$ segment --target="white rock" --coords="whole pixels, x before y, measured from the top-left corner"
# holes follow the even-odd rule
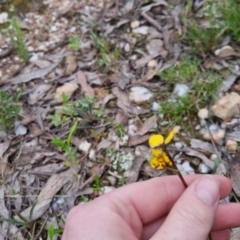
[[[200,165],[199,163],[198,171],[201,173],[209,173],[211,170],[209,167],[202,163]]]
[[[130,44],[128,43],[126,43],[124,47],[124,51],[127,52],[131,51],[130,50]]]
[[[146,48],[148,52],[150,55],[154,55],[158,53],[159,55],[163,50],[163,41],[160,39],[152,39],[146,46]]]
[[[142,26],[137,28],[136,28],[132,30],[133,33],[138,34],[147,35],[148,33],[148,27],[146,26]]]
[[[177,142],[176,141],[175,146],[177,149],[182,149],[184,145],[183,144],[182,142]]]
[[[228,139],[226,143],[226,146],[229,153],[235,153],[238,147],[238,143],[236,141],[229,139]]]
[[[34,53],[29,60],[30,62],[34,62],[38,60],[38,54],[36,54]]]
[[[142,103],[148,101],[153,97],[153,93],[148,90],[147,88],[139,86],[135,86],[137,87],[132,87],[130,90],[129,99],[133,102],[138,103]]]
[[[182,166],[183,170],[188,173],[193,172],[194,172],[194,169],[191,167],[189,162],[187,161],[183,163]]]
[[[94,160],[95,162],[96,158],[96,154],[95,150],[91,149],[89,153],[89,159]]]
[[[137,21],[132,21],[131,24],[130,24],[132,29],[136,28],[140,26],[140,22],[136,20]]]
[[[173,94],[179,96],[177,97],[182,97],[186,96],[189,90],[189,87],[187,85],[183,84],[176,84],[173,91]]]
[[[153,102],[152,105],[152,110],[154,111],[158,111],[161,107],[157,102]]]
[[[8,18],[8,13],[7,12],[3,12],[1,13],[0,14],[0,24],[2,24],[6,22],[7,22]]]
[[[54,24],[52,27],[51,25],[50,31],[52,32],[56,32],[57,30],[57,28]]]
[[[70,28],[69,31],[70,32],[72,33],[76,31],[76,27],[74,26]]]
[[[157,62],[154,58],[152,61],[151,59],[148,63],[148,68],[150,68],[155,69],[157,66]]]
[[[213,114],[218,117],[226,121],[227,120],[231,119],[234,115],[239,114],[240,100],[240,95],[234,92],[230,92],[232,93],[226,95],[216,102],[212,107]]]
[[[83,140],[85,141],[81,142],[78,148],[79,148],[79,150],[85,153],[89,153],[88,152],[91,146],[91,143],[87,142],[89,141]]]
[[[198,117],[202,119],[206,119],[209,118],[209,112],[207,108],[203,108],[201,109],[200,109],[198,113]]]
[[[20,123],[22,122],[17,121],[14,123],[14,127],[15,133],[17,136],[21,136],[26,134],[27,132],[27,128],[22,124]]]
[[[183,166],[179,163],[176,163],[176,165],[179,171],[184,171],[184,170]]]

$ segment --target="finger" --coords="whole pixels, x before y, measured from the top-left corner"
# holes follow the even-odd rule
[[[147,181],[131,184],[114,191],[109,194],[104,195],[105,197],[114,199],[115,198],[119,200],[124,207],[124,209],[119,209],[122,216],[126,221],[125,215],[129,216],[128,212],[129,208],[133,207],[138,214],[143,224],[147,224],[158,219],[158,218],[167,214],[180,196],[185,190],[183,185],[178,176],[169,176],[167,177],[155,178]],[[230,193],[231,189],[231,184],[228,178],[222,176],[216,175],[216,179],[220,182],[220,192],[221,198],[226,197]],[[189,175],[184,177],[188,185],[203,175]],[[117,201],[114,202],[117,204]]]
[[[175,204],[164,222],[159,230],[153,236],[150,240],[163,239],[161,240],[170,239],[192,239],[199,240],[206,239],[212,227],[215,213],[217,208],[218,202],[220,195],[220,183],[217,179],[213,177],[208,176],[206,177],[201,177],[192,183],[181,196]]]
[[[231,237],[230,230],[228,229],[224,229],[226,230],[216,231],[211,233],[211,236],[213,240],[230,240],[230,235]]]
[[[216,230],[220,230],[224,229],[231,228],[239,227],[240,219],[240,204],[238,203],[220,203],[218,206],[214,220],[213,228],[211,229]]]
[[[240,204],[236,203],[220,203],[217,208],[212,229],[214,231],[219,231],[232,228],[238,227],[240,222]],[[166,218],[167,217],[163,217],[155,221],[144,226],[143,229],[142,240],[146,240],[152,237],[162,225]]]

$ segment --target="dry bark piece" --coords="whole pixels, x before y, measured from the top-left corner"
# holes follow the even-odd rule
[[[76,57],[72,55],[68,55],[67,57],[66,55],[66,72],[65,70],[66,75],[69,75],[73,73],[76,69],[78,65],[77,64]]]
[[[141,127],[142,128],[138,129],[138,134],[142,136],[143,135],[147,133],[156,125],[157,121],[157,117],[158,116],[154,115],[153,116],[147,119]]]
[[[56,102],[58,103],[62,103],[63,101],[63,94],[64,92],[67,98],[67,100],[69,100],[77,89],[78,89],[78,85],[73,83],[67,83],[62,86],[57,88],[55,95],[55,97],[54,97]]]
[[[48,73],[50,73],[53,69],[57,67],[60,62],[60,61],[57,62],[45,68],[32,71],[33,72],[24,73],[15,77],[11,79],[10,78],[10,82],[13,84],[16,84],[25,83],[30,81],[34,79],[41,78],[45,77]]]
[[[93,98],[94,98],[94,91],[90,85],[88,83],[85,75],[82,71],[78,71],[77,76],[78,77],[78,81],[81,86],[82,91],[86,97]]]
[[[232,185],[233,188],[237,196],[240,197],[240,183],[239,185],[240,181],[240,160],[239,162],[240,157],[240,153],[238,152],[234,158],[231,164],[230,171],[230,177]]]
[[[29,221],[33,221],[37,219],[43,215],[48,208],[55,194],[68,182],[74,182],[75,180],[74,174],[75,176],[76,172],[77,171],[71,168],[66,171],[59,174],[55,174],[50,177],[41,191],[38,197],[37,202],[35,206],[29,206],[28,208],[21,212],[21,215]],[[15,217],[16,220],[19,220],[18,217]],[[31,212],[32,210],[32,215],[30,214]]]

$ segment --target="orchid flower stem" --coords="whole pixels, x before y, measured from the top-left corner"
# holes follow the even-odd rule
[[[164,151],[166,154],[168,158],[169,158],[173,165],[173,168],[176,170],[177,174],[179,177],[185,188],[189,187],[188,186],[181,173],[178,169],[174,161],[166,148],[165,147]]]
[[[170,160],[172,163],[174,170],[176,170],[177,174],[179,177],[185,188],[189,187],[188,186],[181,173],[178,169],[174,161],[166,148],[165,146],[164,152],[165,152],[167,156]],[[208,238],[209,240],[213,240],[211,234],[212,233],[209,233]]]

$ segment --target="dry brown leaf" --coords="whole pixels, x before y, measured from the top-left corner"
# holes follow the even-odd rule
[[[77,75],[78,79],[78,81],[81,86],[82,91],[86,97],[93,98],[94,98],[94,91],[91,86],[87,83],[87,80],[85,75],[82,71],[78,71]]]
[[[53,69],[57,67],[60,62],[60,61],[57,62],[45,68],[32,71],[33,72],[24,73],[15,77],[11,79],[10,78],[10,82],[13,84],[16,84],[25,83],[30,81],[34,79],[41,78],[45,77],[48,73],[50,73]]]
[[[231,46],[225,46],[220,49],[218,49],[215,51],[215,55],[219,57],[220,58],[224,58],[232,56],[238,56],[239,58],[240,54],[240,53],[236,52]]]
[[[239,185],[240,181],[240,163],[239,161],[240,157],[240,153],[238,151],[235,156],[232,162],[231,161],[230,172],[230,176],[232,184],[232,186],[237,196],[240,197],[240,183]]]
[[[43,84],[45,83],[41,84],[35,87],[34,91],[31,93],[30,93],[28,102],[31,106],[32,105],[36,104],[39,100],[43,98],[46,93],[50,90],[52,86],[49,84]]]
[[[7,140],[2,143],[0,143],[0,161],[2,157],[5,152],[9,147],[10,146],[10,142],[11,141]]]
[[[153,116],[147,119],[141,127],[141,128],[138,129],[138,134],[142,136],[143,135],[149,132],[149,131],[157,122],[157,117],[158,116],[154,115]]]
[[[75,181],[75,178],[76,170],[75,170],[71,168],[66,171],[59,174],[55,174],[50,177],[41,191],[38,197],[37,204],[34,206],[29,206],[28,208],[21,212],[21,215],[29,221],[33,221],[37,219],[43,215],[48,208],[54,196],[66,183],[70,181],[70,182]],[[32,215],[30,218],[30,214],[32,210]],[[19,220],[18,217],[15,217],[16,220]]]
[[[142,136],[138,135],[134,136],[130,136],[129,139],[128,146],[135,146],[141,144],[145,142],[149,139],[150,135],[148,134]]]
[[[55,97],[54,98],[57,103],[61,103],[63,102],[63,98],[62,95],[64,92],[68,100],[71,98],[74,93],[78,88],[78,84],[68,83],[67,83],[62,86],[57,88],[55,95]]]
[[[6,235],[10,239],[12,239],[25,240],[25,239],[22,235],[18,228],[13,224],[9,224],[8,222],[4,221],[2,223],[2,230],[3,230],[2,234]],[[5,205],[4,188],[2,185],[0,188],[0,214],[1,218],[9,218],[9,213],[7,208]]]
[[[98,100],[101,101],[106,98],[109,94],[109,91],[105,89],[101,88],[94,88],[94,91],[96,95]]]
[[[187,152],[185,152],[187,155],[196,157],[201,159],[205,165],[206,165],[212,169],[214,169],[215,165],[213,161],[209,159],[204,155],[201,153],[188,147],[186,147],[183,149]]]
[[[66,55],[66,63],[65,61],[66,65],[66,69],[65,71],[66,75],[69,75],[73,73],[76,69],[78,65],[77,64],[76,57],[72,55],[68,55],[67,57]]]

